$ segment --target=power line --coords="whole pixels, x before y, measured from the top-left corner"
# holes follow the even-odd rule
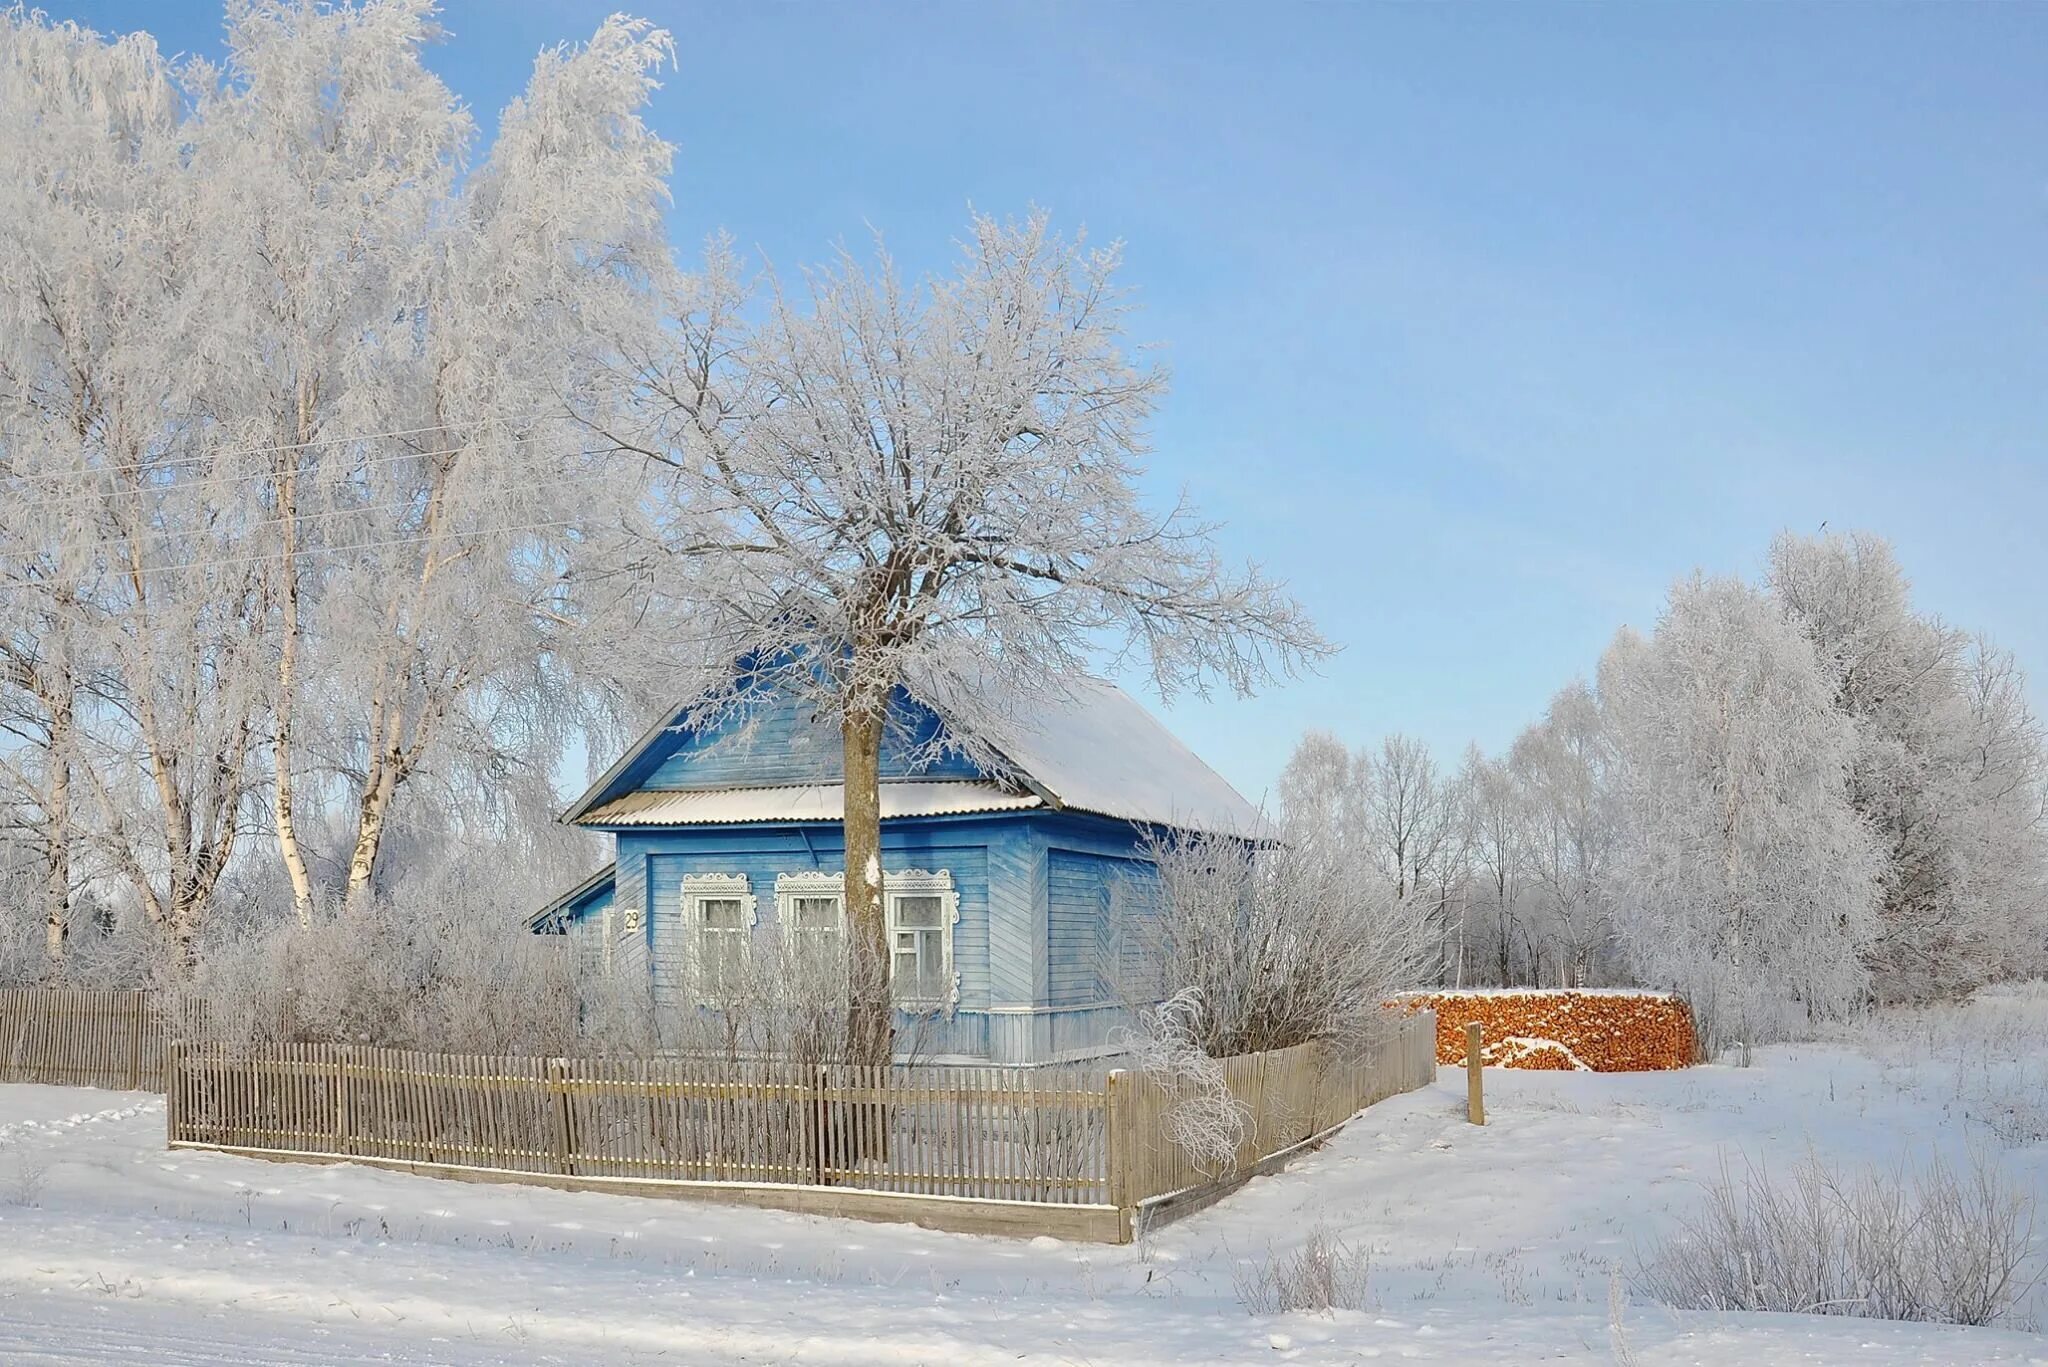
[[[375,433],[354,433],[300,442],[218,449],[187,457],[157,462],[121,464],[98,469],[51,472],[47,474],[16,476],[25,481],[54,481],[100,478],[117,473],[134,473],[171,469],[238,456],[270,453],[418,435],[431,432],[464,430],[500,421],[515,425],[551,420],[574,421],[573,415],[558,413],[542,413],[518,418],[483,418]],[[0,435],[9,440],[33,440],[45,434],[9,432]]]
[[[113,492],[78,490],[11,506],[13,510],[26,511],[44,507],[85,506],[128,492],[149,493],[149,488]],[[396,453],[386,456],[366,458],[357,463],[357,468],[375,467],[443,455],[459,454],[468,448],[458,446],[427,451]],[[228,475],[179,482],[160,491],[175,492],[249,483],[252,475]],[[504,438],[507,444],[517,447],[544,439],[541,433],[531,433],[524,436]],[[586,456],[607,454],[600,450],[562,454]],[[110,471],[95,471],[90,473],[102,477]]]
[[[201,558],[183,562],[145,566],[132,573],[147,576],[176,571],[199,570],[269,562],[281,558],[274,553],[241,557]],[[357,551],[423,544],[436,538],[425,535],[409,536],[337,546],[310,547],[291,553],[294,559],[346,554]],[[469,529],[464,536],[479,536],[570,527],[578,524],[573,518],[514,525],[493,525]],[[0,590],[12,593],[23,592],[25,585],[0,586]],[[126,572],[117,577],[126,577]]]
[[[378,512],[402,510],[416,506],[418,498],[398,502],[331,509],[283,517],[269,518],[238,524],[234,530],[240,535],[266,527],[319,522],[336,518],[356,517]],[[144,530],[134,534],[81,542],[62,542],[51,549],[59,553],[90,551],[129,544],[136,541],[174,537],[186,534],[178,528]],[[537,481],[523,487],[532,491],[585,485],[615,478],[609,471],[598,474],[565,477],[558,479]]]

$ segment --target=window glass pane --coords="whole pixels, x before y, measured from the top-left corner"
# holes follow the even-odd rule
[[[744,943],[739,936],[724,933],[707,936],[705,963],[707,986],[714,991],[726,992],[737,988],[743,980]]]
[[[838,898],[830,896],[798,897],[794,900],[794,921],[797,929],[838,931],[840,923],[840,907]]]
[[[729,929],[740,928],[742,921],[740,900],[731,898],[704,898],[698,902],[703,925],[710,927]]]
[[[913,896],[901,896],[894,899],[897,924],[904,926],[936,927],[940,924],[942,898],[937,896],[917,895]]]

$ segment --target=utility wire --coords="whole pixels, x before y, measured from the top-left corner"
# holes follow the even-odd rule
[[[375,433],[353,433],[315,439],[304,442],[222,448],[171,460],[131,463],[95,469],[50,472],[46,474],[17,476],[24,481],[55,481],[100,478],[116,473],[142,473],[206,463],[229,457],[260,454],[411,436],[432,432],[454,432],[497,422],[518,425],[551,420],[574,421],[573,415],[559,413],[542,413],[518,418],[483,418]],[[0,435],[0,440],[35,441],[48,434],[8,432]]]

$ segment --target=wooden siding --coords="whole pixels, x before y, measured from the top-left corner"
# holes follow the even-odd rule
[[[644,888],[658,995],[667,1005],[682,1006],[688,944],[680,918],[680,888],[688,874],[743,874],[757,903],[756,935],[778,935],[774,887],[779,874],[810,871],[841,872],[843,843],[838,826],[694,828],[619,835],[621,868],[630,864],[644,869]],[[990,870],[993,852],[1017,841],[1004,822],[936,821],[885,825],[883,835],[884,871],[914,868],[950,872],[959,901],[959,919],[953,928],[953,963],[959,982],[961,1009],[984,1007],[990,998]]]
[[[960,898],[960,918],[954,929],[954,965],[961,988],[956,1018],[925,1029],[920,1050],[1022,1065],[1102,1053],[1123,1018],[1102,1008],[1156,995],[1143,951],[1147,939],[1127,922],[1149,905],[1145,831],[1131,823],[1077,813],[1038,811],[895,819],[883,823],[885,867],[949,870]],[[617,831],[617,879],[612,905],[642,911],[644,945],[660,1002],[669,1009],[685,1008],[686,943],[680,919],[680,884],[686,873],[744,874],[757,901],[757,934],[776,934],[774,887],[778,873],[840,870],[844,840],[837,823],[762,823]],[[632,955],[614,943],[615,963]]]
[[[1104,856],[1054,849],[1049,851],[1047,881],[1049,901],[1048,1005],[1063,1007],[1089,1006],[1109,1000],[1113,985],[1105,981],[1104,962],[1112,950],[1112,928],[1109,923],[1109,879],[1112,862]]]

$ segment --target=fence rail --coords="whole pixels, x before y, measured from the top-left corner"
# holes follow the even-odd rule
[[[0,1081],[140,1090],[164,1090],[168,1035],[152,992],[31,988],[0,990]]]

